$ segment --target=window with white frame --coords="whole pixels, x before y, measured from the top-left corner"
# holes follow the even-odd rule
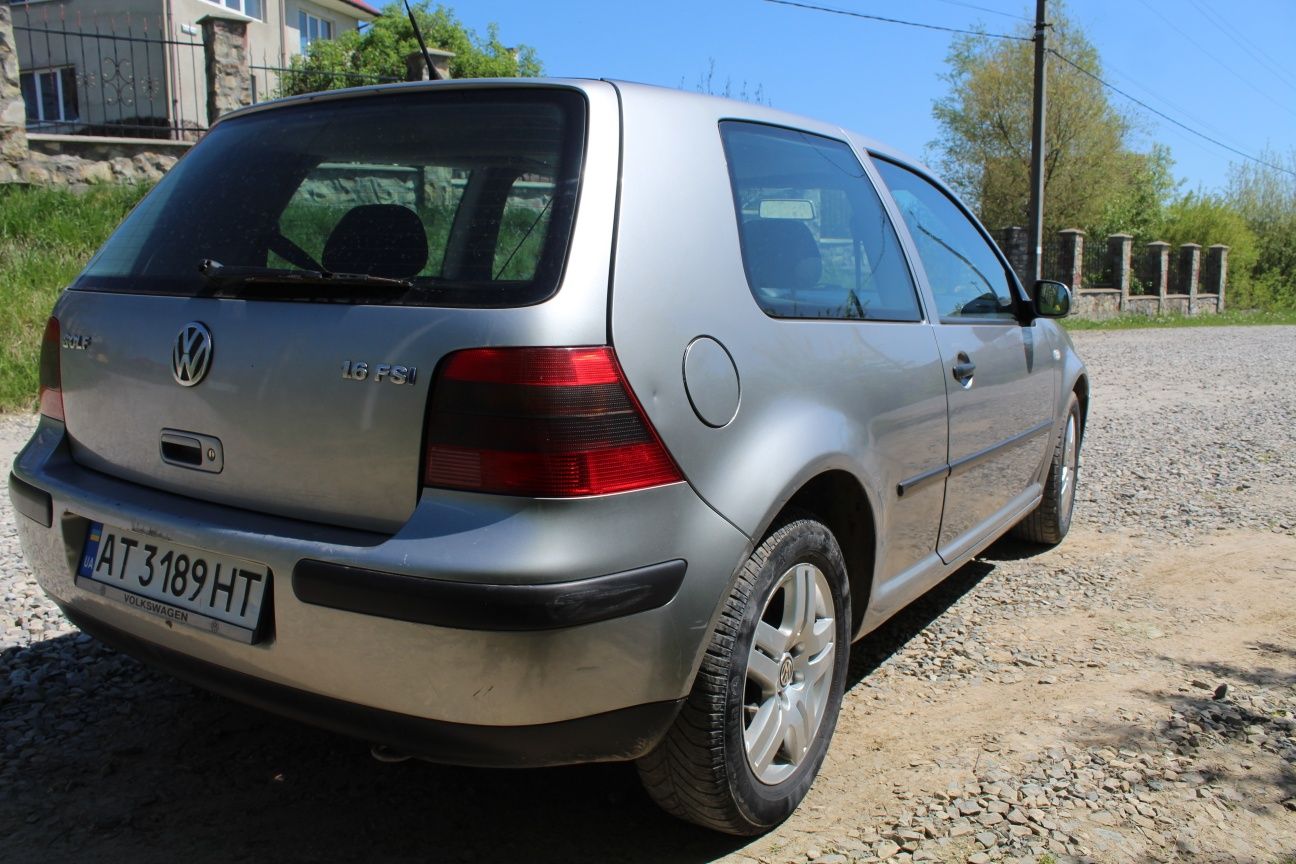
[[[28,125],[35,125],[74,122],[79,118],[75,68],[70,66],[22,72],[20,76],[20,85],[25,105]]]
[[[299,9],[298,20],[301,52],[305,53],[309,44],[320,39],[332,39],[334,34],[333,24],[330,20],[318,17]]]
[[[254,19],[264,20],[263,7],[263,0],[222,0],[206,0],[216,5],[228,8]]]

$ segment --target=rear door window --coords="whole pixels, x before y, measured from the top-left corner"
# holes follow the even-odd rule
[[[544,299],[557,289],[574,217],[585,135],[585,101],[577,91],[539,89],[419,91],[317,101],[254,112],[222,122],[172,170],[121,226],[74,284],[75,289],[196,296],[272,297],[264,283],[214,282],[198,272],[200,262],[213,259],[225,268],[256,268],[354,274],[409,280],[413,287],[401,294],[378,294],[359,288],[303,286],[293,299],[433,305],[492,306],[522,305]]]
[[[850,147],[843,142],[795,130],[728,120],[720,125],[730,171],[744,264],[752,293],[763,310],[773,317],[915,321],[922,319],[912,277],[877,192]]]

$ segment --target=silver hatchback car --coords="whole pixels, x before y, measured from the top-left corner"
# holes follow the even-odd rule
[[[650,795],[672,814],[733,834],[759,833],[784,820],[804,797],[824,758],[844,693],[849,646],[1012,528],[1034,542],[1059,543],[1070,523],[1088,394],[1087,373],[1056,318],[1070,307],[1066,286],[1042,281],[1026,292],[982,227],[947,189],[908,159],[842,128],[752,105],[616,81],[439,82],[317,94],[254,107],[223,118],[138,206],[59,300],[44,335],[39,426],[8,479],[23,549],[41,584],[72,621],[107,644],[220,693],[425,759],[490,767],[635,759]]]

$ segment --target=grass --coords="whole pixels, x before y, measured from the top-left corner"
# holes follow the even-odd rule
[[[1063,326],[1069,330],[1115,330],[1164,328],[1171,327],[1230,326],[1286,325],[1296,325],[1296,309],[1282,310],[1227,310],[1223,313],[1188,316],[1174,314],[1156,316],[1126,315],[1098,321],[1075,318],[1062,319]]]
[[[148,189],[144,186],[104,186],[93,187],[83,195],[60,189],[13,186],[0,187],[0,410],[31,410],[37,395],[40,342],[46,320],[61,289],[74,279],[89,258]]]

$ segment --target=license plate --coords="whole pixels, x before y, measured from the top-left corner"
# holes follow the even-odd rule
[[[75,581],[78,586],[175,623],[191,626],[247,643],[254,642],[270,575],[266,565],[176,544],[99,523],[91,523]]]

